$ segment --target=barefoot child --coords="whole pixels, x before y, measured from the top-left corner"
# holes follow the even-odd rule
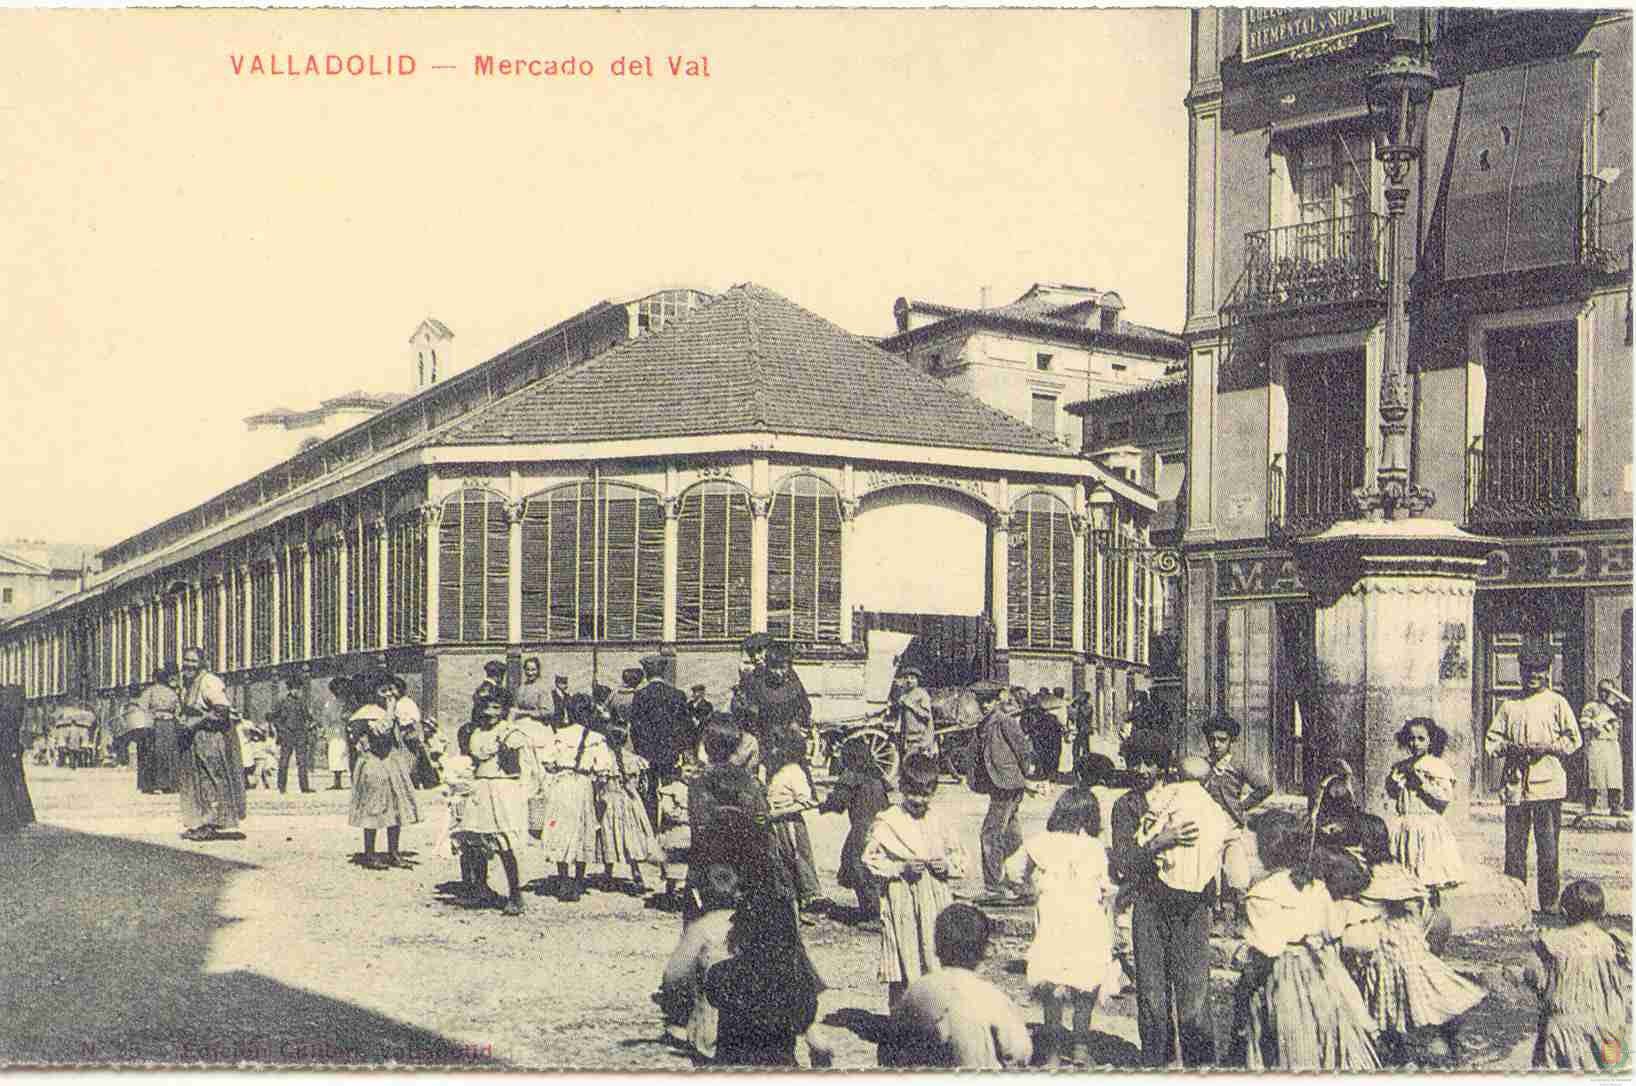
[[[1392,856],[1428,888],[1431,906],[1440,905],[1440,891],[1459,885],[1465,878],[1458,845],[1442,814],[1455,795],[1456,779],[1454,771],[1442,757],[1448,738],[1446,732],[1429,717],[1417,717],[1406,722],[1396,735],[1397,744],[1410,755],[1393,766],[1384,785],[1387,797],[1394,802],[1398,819],[1391,838]]]
[[[822,813],[847,813],[850,827],[840,854],[838,881],[843,888],[851,889],[857,894],[859,923],[874,923],[880,920],[880,882],[860,860],[874,818],[888,807],[889,801],[887,786],[863,739],[852,739],[843,744],[840,754],[842,773],[818,808]]]
[[[518,916],[524,911],[516,851],[527,839],[527,789],[536,773],[531,771],[533,754],[528,735],[506,718],[510,710],[510,695],[503,687],[483,692],[475,708],[475,725],[468,742],[472,768],[472,793],[463,808],[458,836],[464,855],[471,858],[470,880],[480,894],[487,895],[487,870],[490,857],[499,857],[507,882],[506,916]]]
[[[1101,994],[1116,987],[1119,973],[1112,954],[1112,926],[1105,902],[1112,896],[1106,850],[1099,838],[1101,823],[1098,799],[1087,789],[1075,789],[1065,793],[1053,809],[1044,832],[1028,837],[1009,863],[1023,869],[1017,882],[1030,881],[1037,896],[1035,936],[1027,954],[1027,981],[1044,1006],[1044,1028],[1041,1037],[1048,1067],[1059,1066],[1065,1055],[1079,1063],[1089,1062],[1090,1021]],[[1064,1028],[1064,1011],[1072,1007],[1072,1032]]]
[[[954,900],[947,881],[964,875],[965,855],[957,841],[929,811],[930,800],[938,785],[937,763],[921,753],[905,758],[900,778],[902,801],[882,812],[873,823],[862,854],[862,863],[883,882],[881,955],[878,979],[887,984],[889,1010],[897,1007],[909,983],[935,967],[934,925],[938,914]]]
[[[1560,906],[1569,928],[1542,931],[1534,946],[1540,961],[1525,968],[1524,980],[1538,995],[1542,1012],[1533,1059],[1533,1067],[1605,1072],[1629,1051],[1631,1012],[1632,970],[1629,939],[1604,929],[1600,923],[1605,907],[1603,892],[1597,882],[1577,879],[1562,892]]]

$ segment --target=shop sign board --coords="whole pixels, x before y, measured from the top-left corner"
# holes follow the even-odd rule
[[[1337,7],[1333,8],[1246,8],[1243,17],[1242,57],[1246,64],[1300,51],[1316,55],[1349,45],[1359,34],[1389,26],[1392,22],[1392,10],[1387,7]]]

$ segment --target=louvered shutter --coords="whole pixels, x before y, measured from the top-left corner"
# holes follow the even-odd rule
[[[1026,513],[1019,512],[1014,516],[1008,536],[1007,559],[1007,640],[1011,647],[1029,647],[1030,563],[1028,521]]]
[[[657,497],[645,494],[637,500],[638,518],[636,547],[635,622],[634,638],[644,641],[657,641],[663,637],[664,589],[664,514]]]
[[[840,515],[838,496],[829,483],[812,476],[799,476],[786,483],[775,496],[769,515],[769,633],[774,637],[802,641],[836,641],[839,635]]]
[[[826,486],[815,498],[816,566],[816,641],[835,644],[839,641],[842,562],[840,542],[841,524],[840,508],[837,494]]]
[[[492,494],[487,497],[485,521],[485,577],[483,586],[485,622],[481,636],[488,640],[505,641],[509,636],[509,522],[504,503]]]
[[[794,550],[795,498],[787,489],[775,495],[768,514],[768,633],[773,639],[788,640],[794,636]]]
[[[683,495],[678,514],[678,638],[684,640],[739,640],[750,633],[751,536],[753,519],[747,494],[739,487],[725,483],[702,483]]]
[[[483,638],[485,605],[484,588],[486,569],[485,538],[486,501],[481,491],[467,490],[461,497],[459,578],[457,582],[460,590],[458,640],[475,641]]]
[[[580,490],[577,485],[551,491],[548,502],[547,545],[548,563],[546,578],[549,593],[548,606],[549,637],[553,640],[574,640],[580,636],[580,568],[581,508],[579,500]]]
[[[634,640],[636,617],[637,501],[634,495],[623,489],[606,488],[603,509],[604,568],[601,578],[604,605],[602,637],[611,640]]]
[[[522,638],[532,641],[549,639],[550,563],[552,558],[549,542],[551,503],[537,496],[527,502],[522,526],[521,615]]]
[[[585,484],[577,489],[580,497],[576,504],[579,516],[577,544],[574,550],[578,572],[577,591],[578,601],[576,639],[595,639],[598,635],[598,598],[602,590],[598,574],[596,556],[603,528],[596,507],[595,496],[590,484]]]
[[[1072,648],[1073,613],[1076,602],[1073,593],[1073,555],[1074,539],[1069,513],[1064,509],[1051,513],[1052,551],[1052,620],[1051,643],[1054,648]]]
[[[465,502],[458,496],[444,501],[439,526],[438,553],[439,569],[439,626],[437,637],[439,641],[458,642],[462,640],[464,568],[462,558],[462,549]]]

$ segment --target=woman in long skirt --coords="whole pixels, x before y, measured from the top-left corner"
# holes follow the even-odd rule
[[[664,856],[643,799],[641,783],[644,774],[653,772],[646,760],[628,749],[628,724],[617,715],[609,724],[610,731],[606,738],[605,753],[592,768],[597,775],[596,787],[600,802],[603,861],[611,880],[616,865],[628,865],[631,875],[631,893],[644,895],[647,888],[639,865],[644,862],[664,864]]]
[[[399,853],[401,826],[421,821],[407,762],[398,752],[400,746],[399,725],[392,711],[396,695],[396,679],[387,672],[371,672],[355,680],[360,689],[372,692],[375,700],[356,709],[351,719],[356,748],[349,825],[363,830],[364,847],[360,865],[373,870],[408,866]],[[382,860],[375,852],[377,831],[384,828],[387,834],[387,856]]]
[[[232,707],[221,679],[203,668],[203,654],[196,648],[185,652],[182,672],[187,691],[181,707],[182,722],[178,741],[182,748],[178,762],[177,785],[185,839],[210,840],[237,826],[246,814],[243,760],[235,725],[236,712]]]

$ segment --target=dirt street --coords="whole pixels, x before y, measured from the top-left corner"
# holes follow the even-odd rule
[[[598,889],[573,906],[533,892],[521,919],[455,905],[435,888],[459,876],[454,859],[433,852],[443,814],[440,801],[423,792],[426,820],[403,835],[415,868],[372,873],[350,862],[361,836],[346,826],[346,790],[291,795],[251,791],[244,840],[200,844],[181,840],[174,798],[137,795],[132,772],[115,769],[71,771],[30,766],[29,781],[42,824],[0,842],[0,1063],[164,1062],[398,1063],[540,1067],[686,1069],[688,1056],[664,1042],[651,994],[680,927],[678,918],[634,896]],[[879,938],[825,917],[806,931],[810,953],[827,983],[820,1015],[840,1068],[875,1065],[869,1036],[886,1004],[874,972]],[[1467,1023],[1468,1068],[1525,1068],[1535,1013],[1529,998],[1496,967],[1526,961],[1528,932],[1504,930],[1456,935],[1448,956],[1493,989]],[[1603,878],[1613,912],[1630,913],[1629,832],[1569,832],[1563,838],[1565,876]],[[1096,1018],[1103,1060],[1125,1063],[1135,1055],[1134,999],[1129,992],[1106,1002]],[[1008,935],[984,968],[1039,1020],[1021,975],[1025,940]],[[821,876],[836,901],[852,902],[833,882],[845,818],[809,816]],[[984,798],[946,784],[934,808],[958,824],[974,857]],[[1460,830],[1472,863],[1499,866],[1501,829],[1495,818],[1478,816]],[[1023,806],[1024,832],[1041,827],[1058,788],[1050,786]],[[1217,1031],[1226,1036],[1231,972],[1216,971]],[[541,880],[545,864],[524,853],[523,879]],[[981,881],[971,875],[961,888],[975,897]]]

